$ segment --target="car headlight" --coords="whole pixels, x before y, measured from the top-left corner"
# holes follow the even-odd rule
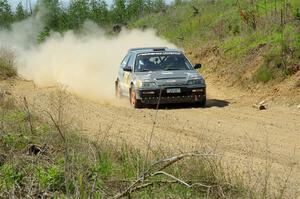
[[[157,86],[155,82],[149,82],[137,81],[137,84],[136,84],[138,88],[152,88]]]
[[[156,83],[154,82],[142,82],[142,87],[145,88],[149,88],[156,87]]]
[[[186,83],[189,85],[194,85],[205,84],[203,79],[192,79],[194,80],[190,80]]]

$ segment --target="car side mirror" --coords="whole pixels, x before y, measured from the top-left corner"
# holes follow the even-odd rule
[[[132,68],[129,66],[127,66],[122,69],[127,72],[132,72]]]
[[[194,65],[194,69],[199,69],[203,66],[199,63],[198,63]]]

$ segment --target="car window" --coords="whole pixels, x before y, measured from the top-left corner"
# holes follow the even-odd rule
[[[147,53],[143,54],[141,54],[137,56],[135,64],[135,69],[133,69],[137,72],[149,71],[166,70],[192,70],[193,68],[189,61],[187,59],[183,54],[179,53]]]
[[[130,56],[127,66],[131,66],[129,67],[133,68],[135,59],[134,60],[134,56]]]
[[[121,64],[121,68],[124,68],[127,64],[131,56],[131,53],[128,53],[122,61]]]

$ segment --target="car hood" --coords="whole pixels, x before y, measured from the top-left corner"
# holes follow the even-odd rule
[[[135,73],[135,79],[138,80],[143,81],[154,82],[158,85],[162,86],[166,86],[183,85],[187,83],[187,81],[194,79],[203,79],[203,77],[195,70],[174,70],[172,71],[155,71],[143,72],[139,72]]]

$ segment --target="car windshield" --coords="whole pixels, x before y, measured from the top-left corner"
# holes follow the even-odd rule
[[[189,61],[187,59],[183,54],[179,53],[162,53],[156,52],[158,53],[149,53],[139,54],[136,59],[134,71],[137,72],[157,71],[166,70],[192,70],[193,68]]]

